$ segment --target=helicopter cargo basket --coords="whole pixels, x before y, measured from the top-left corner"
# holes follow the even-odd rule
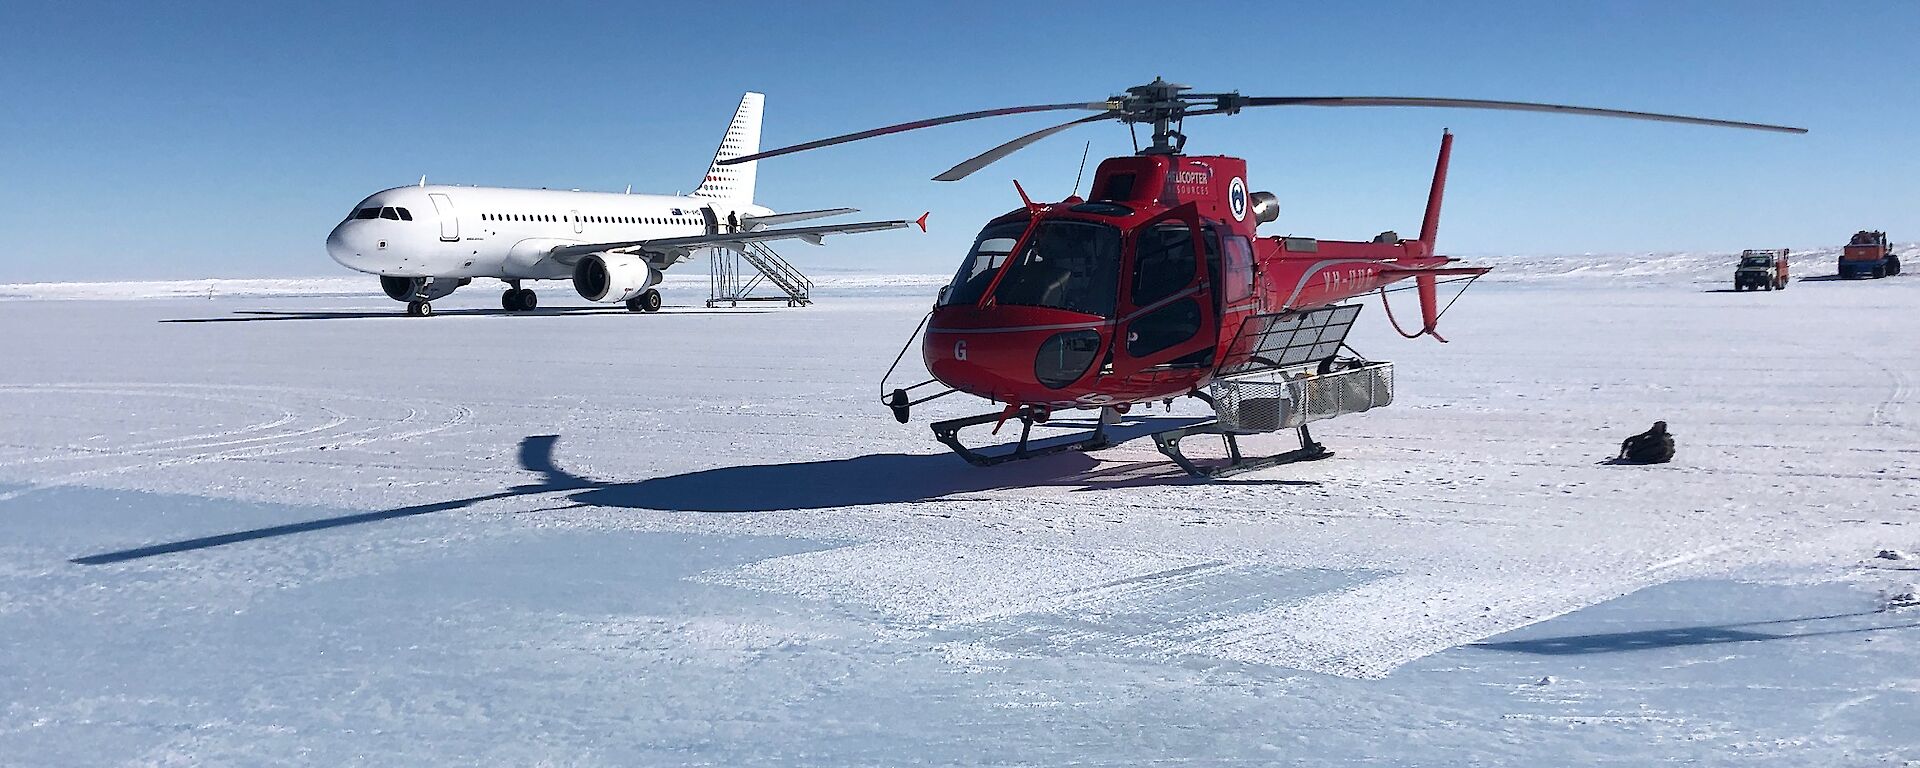
[[[1332,453],[1313,439],[1308,429],[1309,423],[1389,405],[1393,398],[1393,370],[1390,362],[1346,361],[1347,367],[1316,374],[1304,369],[1269,369],[1217,378],[1209,387],[1208,396],[1218,417],[1212,422],[1153,434],[1157,448],[1190,474],[1201,477],[1220,477],[1291,462],[1323,459]],[[1238,436],[1295,429],[1301,444],[1298,449],[1266,457],[1247,457],[1241,453]],[[1180,440],[1198,434],[1220,435],[1228,455],[1225,463],[1203,467],[1181,453]]]
[[[1220,426],[1228,433],[1251,434],[1298,428],[1312,422],[1365,411],[1391,404],[1393,397],[1393,370],[1390,362],[1368,362],[1349,369],[1317,374],[1303,372],[1290,375],[1283,371],[1271,370],[1216,379],[1209,388]]]

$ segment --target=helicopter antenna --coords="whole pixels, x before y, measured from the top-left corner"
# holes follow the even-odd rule
[[[1090,140],[1085,143],[1083,150],[1083,155],[1080,162],[1079,169],[1076,174],[1076,178],[1071,196],[1077,196],[1079,186],[1084,174],[1084,168],[1090,149]]]

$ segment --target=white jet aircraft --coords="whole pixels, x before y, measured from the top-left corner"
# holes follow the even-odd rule
[[[365,198],[326,238],[329,256],[349,268],[378,275],[385,294],[406,303],[409,316],[430,316],[431,302],[480,277],[500,278],[511,287],[502,296],[503,309],[525,312],[537,306],[534,291],[520,287],[523,280],[571,279],[579,295],[593,302],[624,302],[631,311],[657,312],[662,271],[699,249],[719,247],[743,250],[752,242],[797,238],[818,245],[824,236],[896,229],[909,225],[905,220],[782,228],[769,227],[855,212],[845,208],[779,214],[752,202],[756,173],[755,162],[721,166],[720,161],[759,152],[763,94],[749,92],[743,97],[702,184],[689,196],[606,193],[555,190],[425,185],[387,189]],[[925,215],[916,222],[925,230]]]

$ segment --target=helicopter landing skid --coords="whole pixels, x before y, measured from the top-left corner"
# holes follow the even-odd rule
[[[1152,436],[1158,449],[1191,475],[1203,478],[1218,478],[1294,462],[1318,460],[1331,457],[1332,452],[1313,440],[1306,426],[1297,427],[1297,431],[1301,444],[1301,448],[1271,456],[1250,458],[1242,455],[1237,442],[1238,433],[1224,429],[1218,421],[1154,433]],[[1205,467],[1200,466],[1182,454],[1179,444],[1183,438],[1201,434],[1213,434],[1222,436],[1228,452],[1228,461],[1224,464]]]
[[[1048,444],[1037,448],[1028,444],[1033,423],[1046,421],[1045,417],[1024,408],[1013,417],[1020,421],[1021,432],[1013,450],[1005,453],[987,454],[965,446],[958,438],[959,431],[966,427],[998,423],[1006,419],[1002,413],[997,412],[937,422],[930,425],[937,440],[947,446],[971,465],[984,467],[1063,452],[1098,450],[1113,445],[1105,433],[1106,425],[1104,419],[1096,419],[1095,425],[1088,435],[1080,439]]]

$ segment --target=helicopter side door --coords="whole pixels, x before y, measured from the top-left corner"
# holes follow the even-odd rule
[[[1217,338],[1216,315],[1197,206],[1188,202],[1134,229],[1128,240],[1126,269],[1122,272],[1123,298],[1114,343],[1113,372],[1121,377],[1154,367],[1187,367],[1205,365]]]

